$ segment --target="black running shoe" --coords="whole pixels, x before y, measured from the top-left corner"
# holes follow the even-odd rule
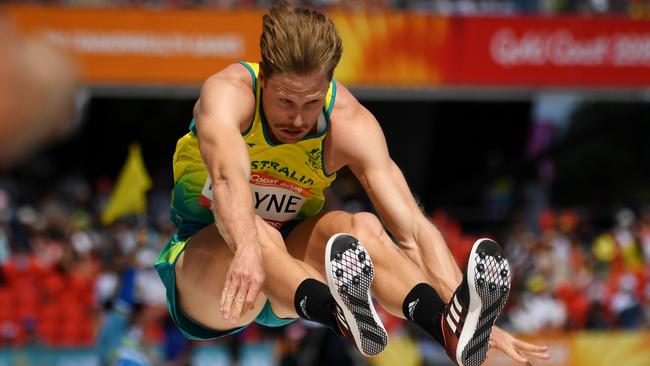
[[[475,242],[470,253],[467,269],[462,282],[453,295],[451,301],[447,304],[441,321],[445,342],[446,351],[453,361],[462,366],[479,366],[484,362],[488,349],[490,336],[493,324],[507,301],[510,289],[511,275],[509,265],[499,245],[490,239],[480,239]]]
[[[325,266],[328,285],[336,303],[336,317],[340,334],[352,340],[361,353],[366,356],[375,356],[385,349],[388,342],[388,335],[375,310],[370,294],[370,288],[374,273],[372,262],[368,253],[360,242],[350,234],[336,234],[328,241],[325,254]]]

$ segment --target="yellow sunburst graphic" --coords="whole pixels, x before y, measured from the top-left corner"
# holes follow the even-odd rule
[[[548,351],[551,356],[550,360],[531,359],[533,365],[538,366],[650,366],[650,332],[642,332],[584,332],[551,334],[531,336],[520,336],[524,340],[536,344],[548,346]],[[520,365],[499,351],[490,349],[486,361],[483,366],[511,366]]]
[[[550,360],[531,359],[533,365],[538,366],[572,366],[573,340],[580,334],[562,333],[550,334],[532,336],[520,335],[514,335],[525,341],[539,345],[544,345],[548,347],[548,351],[551,356]],[[521,364],[516,362],[504,353],[495,349],[490,348],[485,362],[482,366],[520,366]]]
[[[585,333],[576,338],[574,345],[574,352],[572,359],[573,365],[578,366],[650,366],[650,335],[646,333],[632,332],[619,332],[615,333]]]
[[[448,20],[444,18],[404,13],[387,13],[373,14],[336,12],[329,15],[336,25],[343,42],[344,52],[335,77],[346,83],[360,85],[419,85],[423,86],[440,83],[441,66],[444,61],[441,54],[446,42],[448,29]]]
[[[422,358],[417,345],[414,340],[408,337],[398,335],[391,338],[386,348],[378,356],[369,358],[368,360],[371,366],[392,366],[396,365],[405,366],[417,366],[422,365]]]

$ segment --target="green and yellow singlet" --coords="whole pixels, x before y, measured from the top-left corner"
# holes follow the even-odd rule
[[[255,115],[249,128],[242,135],[248,147],[251,173],[250,181],[256,213],[267,222],[278,229],[295,220],[302,220],[314,216],[322,209],[324,202],[323,192],[335,178],[336,174],[329,174],[325,171],[323,159],[323,141],[329,130],[329,118],[335,102],[336,88],[334,80],[330,83],[324,106],[317,123],[317,132],[308,135],[298,142],[286,144],[276,144],[271,141],[261,102],[262,89],[258,80],[259,67],[256,63],[241,62],[250,72],[253,82],[253,89],[256,99]],[[213,223],[214,219],[210,207],[213,201],[210,179],[199,151],[194,121],[191,122],[190,132],[178,140],[173,160],[174,179],[175,183],[172,194],[171,216],[178,229],[177,236],[182,237],[189,237],[202,228]]]

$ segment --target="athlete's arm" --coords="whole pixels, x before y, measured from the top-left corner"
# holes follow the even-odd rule
[[[390,157],[382,130],[373,115],[368,111],[339,83],[336,102],[332,116],[333,121],[340,120],[337,131],[333,127],[336,154],[342,154],[342,158],[360,181],[380,215],[407,255],[422,269],[435,268],[435,273],[426,273],[434,281],[432,285],[437,289],[444,301],[449,301],[453,293],[461,281],[462,275],[441,234],[424,215],[410,191],[403,175],[400,170]],[[425,259],[434,263],[424,263],[425,257],[422,247],[430,248],[434,255]]]
[[[221,309],[226,319],[237,320],[241,314],[242,308],[247,309],[252,307],[258,295],[264,279],[260,241],[255,222],[251,191],[249,186],[250,166],[248,151],[240,131],[242,125],[250,121],[254,112],[255,102],[250,85],[242,75],[242,65],[233,65],[209,78],[204,84],[194,110],[200,152],[212,180],[212,187],[214,202],[212,209],[217,227],[222,236],[233,252],[234,257],[229,270],[221,299]],[[245,70],[244,77],[251,78]]]
[[[390,157],[384,136],[378,123],[372,114],[359,104],[346,88],[338,84],[337,101],[332,116],[332,121],[341,120],[332,129],[334,145],[334,168],[347,164],[360,181],[382,218],[405,252],[428,276],[444,301],[448,302],[462,279],[462,275],[441,234],[429,220],[425,217],[412,194],[402,173]],[[547,348],[522,341],[495,326],[489,345],[500,350],[517,362],[528,364],[530,359],[550,359]],[[425,258],[422,248],[431,247],[433,255]],[[428,271],[435,268],[435,272]]]

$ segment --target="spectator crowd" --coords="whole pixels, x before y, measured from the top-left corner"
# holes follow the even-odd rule
[[[101,179],[92,185],[80,178],[66,178],[43,193],[38,185],[13,179],[0,179],[0,347],[40,345],[51,347],[91,347],[98,345],[107,352],[105,360],[119,358],[119,350],[126,345],[158,364],[185,364],[191,346],[177,332],[167,316],[164,290],[152,266],[157,254],[174,230],[167,216],[168,198],[166,192],[150,193],[149,214],[122,218],[108,227],[100,226],[98,217],[110,194],[111,184]],[[623,209],[616,213],[611,225],[596,225],[590,221],[589,213],[573,209],[547,209],[532,224],[514,217],[505,231],[491,235],[503,244],[513,267],[513,289],[510,301],[500,321],[502,326],[518,333],[534,333],[563,330],[605,329],[647,329],[650,322],[650,209],[635,211]],[[273,341],[287,360],[312,356],[300,354],[303,342],[312,342],[312,349],[340,342],[323,329],[310,331],[311,324],[298,322],[284,329],[268,329],[255,326],[239,336],[226,339],[226,343]],[[458,222],[439,211],[431,215],[432,220],[442,232],[459,263],[463,263],[477,235],[466,234]],[[363,209],[348,193],[348,183],[344,178],[336,188],[337,203],[350,210]],[[390,333],[418,334],[407,324],[384,314]],[[112,345],[101,344],[111,338]]]

